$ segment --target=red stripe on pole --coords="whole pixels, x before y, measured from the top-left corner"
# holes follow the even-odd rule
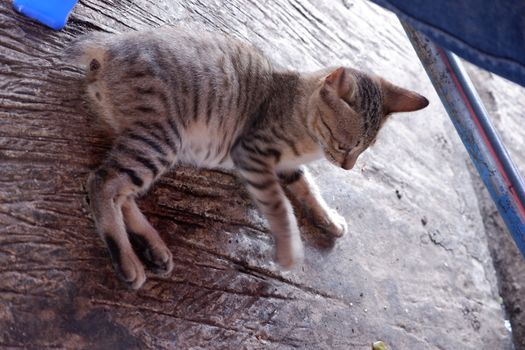
[[[464,91],[462,86],[458,80],[455,73],[450,64],[448,58],[442,48],[437,48],[438,52],[455,84],[463,99],[471,116],[471,118],[474,122],[480,133],[484,142],[496,164],[498,170],[502,176],[505,183],[510,194],[517,206],[522,217],[525,218],[525,209],[518,196],[505,170],[493,147],[479,121],[478,117]]]

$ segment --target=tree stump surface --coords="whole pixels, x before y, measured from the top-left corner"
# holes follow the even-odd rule
[[[465,154],[424,72],[394,16],[365,1],[298,0],[282,1],[80,0],[64,30],[54,32],[14,12],[9,2],[0,2],[0,348],[48,349],[370,349],[373,341],[382,340],[395,349],[511,349],[510,336],[506,330],[479,208],[465,162]],[[169,277],[150,276],[140,291],[130,291],[115,277],[105,245],[95,232],[86,201],[85,185],[88,173],[99,164],[110,147],[83,104],[80,70],[68,63],[62,52],[74,37],[93,30],[117,32],[155,27],[193,20],[213,29],[234,35],[256,44],[280,65],[304,71],[343,64],[381,74],[392,81],[430,97],[431,107],[417,114],[394,117],[382,131],[379,142],[360,159],[355,170],[346,172],[321,161],[310,166],[328,202],[348,219],[350,234],[332,243],[300,219],[306,249],[304,266],[286,274],[273,265],[273,243],[265,222],[234,175],[226,173],[185,168],[166,174],[140,202],[140,206],[174,253],[175,269]]]

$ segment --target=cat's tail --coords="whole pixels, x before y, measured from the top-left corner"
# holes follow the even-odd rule
[[[112,36],[111,34],[99,32],[93,32],[81,36],[71,42],[65,51],[65,55],[70,62],[81,66],[85,69],[88,80],[94,79],[104,66],[107,58],[107,49]]]

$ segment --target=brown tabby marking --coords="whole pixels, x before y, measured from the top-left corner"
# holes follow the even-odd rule
[[[275,239],[277,261],[285,268],[290,268],[303,259],[303,247],[294,213],[283,187],[303,205],[312,221],[321,231],[338,238],[347,231],[345,219],[328,207],[303,164],[324,157],[339,167],[351,169],[359,156],[376,138],[378,132],[390,113],[414,111],[425,107],[429,103],[424,97],[396,86],[379,77],[365,74],[350,68],[327,69],[307,74],[277,70],[255,47],[226,36],[177,28],[138,32],[117,35],[95,34],[83,39],[76,46],[86,67],[87,93],[94,109],[107,124],[114,135],[114,144],[105,161],[90,175],[88,187],[91,208],[97,230],[107,244],[117,273],[133,288],[139,288],[145,281],[144,265],[157,273],[168,273],[173,269],[172,255],[158,234],[136,206],[135,198],[146,191],[167,170],[179,164],[191,164],[202,167],[236,169],[259,208],[266,218]]]

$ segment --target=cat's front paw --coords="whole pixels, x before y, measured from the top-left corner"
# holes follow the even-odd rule
[[[348,227],[345,218],[335,211],[336,210],[331,209],[324,215],[319,217],[314,218],[314,224],[325,232],[331,236],[338,238],[343,236],[348,232]]]
[[[304,248],[299,233],[291,238],[287,239],[281,239],[276,241],[276,259],[280,266],[285,270],[290,270],[297,266],[301,265],[304,259]]]

